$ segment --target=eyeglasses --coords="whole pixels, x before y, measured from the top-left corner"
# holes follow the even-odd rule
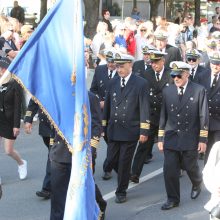
[[[174,79],[177,77],[179,79],[183,78],[182,77],[182,75],[172,75],[170,76]]]
[[[195,58],[187,58],[188,63],[189,62],[193,61],[191,62],[196,62],[198,60]]]
[[[146,32],[148,30],[145,29],[143,29],[139,31],[143,32]]]

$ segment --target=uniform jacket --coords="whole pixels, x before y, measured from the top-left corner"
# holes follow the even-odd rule
[[[32,100],[34,99],[30,99],[27,109],[24,121],[26,124],[26,122],[31,123],[33,122],[33,118],[36,114],[38,111],[39,121],[39,135],[41,135],[43,137],[49,137],[54,138],[54,134],[55,135],[53,127],[46,116],[36,103]]]
[[[104,104],[103,122],[102,122],[105,132],[107,129],[107,134],[108,140],[119,141],[137,141],[140,135],[148,135],[149,129],[149,98],[147,93],[148,89],[148,85],[146,81],[139,77],[132,73],[123,91],[121,91],[120,77],[115,78],[110,82],[109,89],[106,95],[105,106]]]
[[[101,65],[96,67],[94,75],[91,86],[90,91],[94,93],[99,99],[100,101],[104,101],[107,89],[110,81],[108,77],[108,69],[107,65]],[[114,77],[118,75],[117,72],[114,76]]]
[[[200,83],[200,81],[199,83],[201,77],[204,77],[209,75],[210,73],[210,69],[208,69],[202,66],[198,65],[198,67],[195,73],[194,74],[194,78],[192,80],[193,82],[201,84]]]
[[[182,61],[181,53],[180,52],[179,48],[174,47],[168,44],[167,43],[165,51],[167,54],[165,57],[165,65],[167,68],[171,68],[169,66],[172,61]]]
[[[158,126],[159,124],[160,113],[162,101],[162,90],[166,87],[173,83],[173,81],[170,75],[170,70],[165,68],[160,81],[158,82],[157,82],[154,70],[151,68],[147,70],[140,76],[147,80],[149,87],[148,93],[150,102],[150,123],[155,125]]]
[[[10,122],[14,129],[15,128],[20,128],[21,110],[22,90],[20,86],[18,84],[14,79],[11,79],[9,82],[0,86],[0,114],[4,114],[5,118]]]
[[[163,90],[163,100],[160,118],[159,129],[159,141],[164,141],[164,148],[178,150],[176,151],[193,150],[198,148],[198,142],[202,142],[206,143],[208,134],[208,106],[206,94],[204,87],[189,81],[183,96],[181,102],[180,102],[176,85],[171,85]]]
[[[216,86],[213,88],[211,88],[211,72],[208,73],[210,74],[202,75],[201,76],[199,80],[199,83],[205,87],[207,92],[208,103],[209,109],[209,130],[213,131],[218,130],[220,130],[220,79],[219,77]]]
[[[132,68],[132,72],[139,76],[140,76],[145,72],[145,64],[144,60],[139,60],[135,62],[134,63]],[[147,69],[146,70],[151,69],[151,65],[147,65]]]
[[[100,135],[101,137],[101,131],[102,127],[101,120],[101,111],[98,98],[92,93],[88,91],[90,104],[91,118],[91,146],[96,148],[98,146]],[[60,137],[56,135],[55,139],[55,143],[52,147],[50,151],[50,159],[57,162],[62,163],[71,163],[71,156],[72,156],[67,147],[65,143]]]

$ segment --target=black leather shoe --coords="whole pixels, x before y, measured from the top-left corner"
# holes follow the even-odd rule
[[[50,192],[45,190],[40,190],[42,191],[37,191],[36,194],[37,196],[45,199],[50,199]]]
[[[144,164],[148,164],[153,160],[153,156],[150,156],[145,159]]]
[[[116,195],[115,202],[118,203],[122,203],[126,202],[126,196],[124,195]]]
[[[131,175],[130,177],[130,181],[134,183],[139,183],[139,177],[136,175]]]
[[[111,172],[105,172],[102,177],[104,181],[105,180],[108,180],[112,178]]]
[[[196,199],[199,195],[201,191],[201,185],[197,185],[199,186],[193,186],[191,192],[191,199]]]
[[[171,201],[168,201],[162,205],[161,210],[168,210],[179,206],[179,203]]]

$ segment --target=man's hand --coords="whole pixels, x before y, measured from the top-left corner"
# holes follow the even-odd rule
[[[20,131],[20,129],[18,128],[13,128],[13,133],[15,138],[16,137],[19,135]]]
[[[101,101],[100,104],[100,108],[103,109],[104,109],[104,101]]]
[[[139,142],[142,143],[146,142],[148,140],[148,136],[140,135]]]
[[[25,131],[27,134],[31,134],[32,130],[32,124],[27,122],[26,122],[24,126]]]
[[[159,151],[161,151],[162,153],[163,149],[163,142],[158,142],[158,147]]]
[[[207,145],[205,143],[199,142],[198,147],[198,152],[200,153],[204,153],[206,150]]]

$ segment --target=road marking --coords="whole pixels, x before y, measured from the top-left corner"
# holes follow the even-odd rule
[[[146,181],[151,179],[160,174],[163,172],[163,168],[161,168],[159,169],[154,171],[149,174],[146,175],[141,178],[140,177],[140,182],[138,184],[134,184],[130,183],[128,189],[128,190],[133,188]],[[113,199],[111,198],[115,197],[115,191],[113,191],[103,196],[104,199],[106,200]]]

